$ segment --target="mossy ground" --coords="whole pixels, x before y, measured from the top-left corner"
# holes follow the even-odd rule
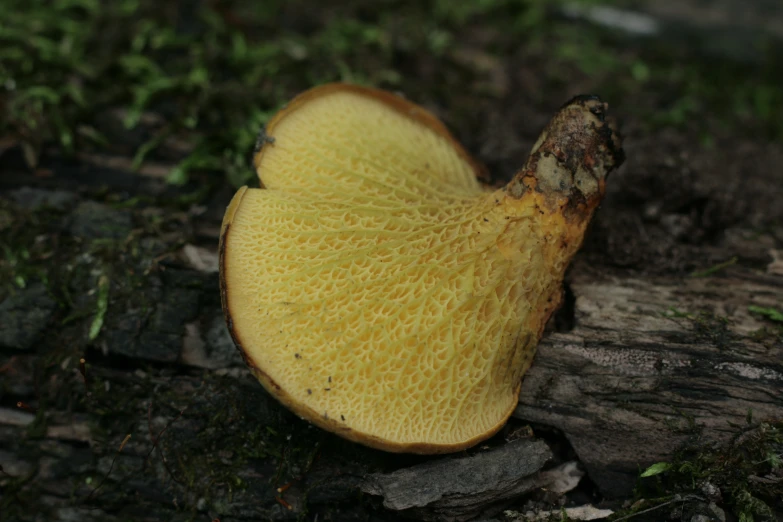
[[[217,220],[233,187],[254,182],[250,158],[259,130],[274,111],[298,92],[327,81],[348,81],[399,90],[442,116],[467,148],[492,168],[494,183],[511,176],[549,114],[573,94],[597,92],[630,122],[636,136],[675,132],[706,152],[723,143],[780,143],[783,138],[783,63],[776,42],[760,42],[753,61],[732,60],[687,48],[674,41],[638,40],[558,16],[554,3],[542,0],[294,1],[0,0],[0,161],[0,183],[16,189],[15,176],[50,188],[59,181],[50,177],[81,163],[86,154],[124,158],[130,171],[155,163],[167,165],[164,189],[128,189],[96,175],[95,184],[68,185],[82,199],[96,201],[130,228],[121,234],[99,229],[87,240],[62,231],[73,230],[74,206],[27,208],[0,198],[0,299],[42,281],[57,305],[43,342],[33,353],[37,421],[18,434],[13,451],[34,456],[52,410],[85,414],[95,441],[100,473],[86,467],[72,498],[84,500],[111,468],[111,478],[95,495],[107,509],[127,503],[135,487],[174,487],[184,520],[226,509],[211,500],[250,487],[266,490],[271,507],[255,516],[283,516],[274,488],[294,482],[288,498],[349,500],[319,484],[319,454],[338,455],[326,463],[358,472],[339,458],[357,450],[290,417],[271,404],[257,385],[196,369],[103,353],[106,332],[122,331],[127,320],[153,321],[158,297],[150,288],[192,291],[199,301],[198,320],[220,305],[212,280],[189,271],[193,287],[166,280],[161,271],[182,269],[172,258],[183,243],[204,241],[193,223]],[[687,494],[708,480],[726,491],[728,504],[739,517],[762,516],[769,491],[747,478],[780,467],[780,427],[769,423],[724,454],[709,449],[676,457],[648,495]],[[0,508],[7,516],[34,519],[38,489],[22,478],[7,484]],[[169,460],[157,459],[151,483],[132,482],[149,463],[146,457],[155,436],[168,425],[153,451],[163,451]],[[714,263],[697,257],[670,269],[685,273]],[[719,322],[703,321],[703,334],[720,341],[723,331]],[[774,235],[782,223],[744,223]],[[360,458],[380,468],[386,461],[370,450]],[[87,354],[87,385],[78,369],[78,359]],[[2,391],[3,406],[16,404],[15,393]],[[264,478],[242,475],[254,462]],[[668,155],[665,142],[647,156]],[[127,433],[133,435],[121,453],[116,453]],[[300,477],[309,470],[311,481],[302,487]],[[616,0],[610,3],[634,7],[631,1]]]
[[[3,0],[0,10],[4,22],[0,74],[3,107],[0,134],[20,144],[28,163],[36,166],[45,146],[55,144],[64,155],[91,149],[132,154],[135,168],[148,159],[164,158],[177,164],[167,177],[171,183],[184,183],[192,171],[209,171],[239,186],[253,177],[248,159],[259,130],[271,113],[295,93],[322,82],[349,81],[402,90],[412,98],[440,108],[463,137],[467,137],[485,99],[510,96],[545,107],[559,103],[579,89],[599,93],[626,111],[638,111],[651,126],[687,126],[698,130],[705,144],[712,144],[714,127],[746,130],[755,135],[783,138],[780,54],[770,42],[759,41],[754,63],[738,63],[696,54],[677,42],[650,45],[552,15],[556,3],[539,0],[477,0],[469,2],[387,0],[379,3],[337,1],[187,2],[60,0],[56,2]],[[529,89],[511,94],[504,85],[503,70],[521,67]],[[106,128],[106,111],[121,108],[119,128]],[[613,0],[627,6],[633,2]]]
[[[724,506],[741,521],[775,520],[774,508],[781,496],[780,471],[783,466],[783,426],[782,422],[764,423],[753,422],[752,412],[748,412],[747,426],[736,426],[737,433],[728,445],[720,447],[695,443],[678,451],[672,462],[658,463],[643,471],[637,491],[639,499],[628,511],[618,513],[618,517],[623,517],[644,511],[672,506],[695,515],[700,512],[709,514],[710,504]]]

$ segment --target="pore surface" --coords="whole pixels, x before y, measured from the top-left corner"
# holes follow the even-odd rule
[[[352,93],[338,93],[319,98],[285,116],[269,129],[274,142],[264,148],[257,166],[266,189],[244,191],[233,216],[225,257],[225,281],[231,318],[243,349],[254,364],[283,388],[291,400],[314,412],[313,416],[342,423],[353,431],[397,444],[456,445],[485,436],[499,427],[516,404],[519,378],[529,366],[542,321],[535,313],[558,287],[541,253],[542,234],[532,217],[534,207],[509,203],[502,193],[487,193],[475,182],[474,169],[447,138],[377,100]]]

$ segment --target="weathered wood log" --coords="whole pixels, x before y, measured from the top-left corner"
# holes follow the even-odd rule
[[[696,434],[702,442],[728,440],[749,417],[758,421],[783,418],[783,342],[775,326],[749,311],[749,306],[776,307],[783,301],[783,277],[732,268],[712,277],[687,277],[683,278],[615,276],[580,264],[571,273],[571,289],[575,298],[573,330],[549,335],[543,340],[531,370],[525,376],[515,417],[559,428],[565,433],[592,479],[605,494],[620,496],[630,493],[640,470],[655,462],[670,460],[677,449]]]
[[[366,477],[361,486],[362,491],[384,497],[384,506],[390,509],[403,512],[406,516],[435,521],[465,521],[481,516],[493,516],[503,509],[503,502],[550,485],[558,474],[546,472],[537,473],[552,457],[551,451],[543,441],[527,439],[514,441],[489,451],[480,453],[470,458],[449,458],[425,463],[386,474],[371,474]]]

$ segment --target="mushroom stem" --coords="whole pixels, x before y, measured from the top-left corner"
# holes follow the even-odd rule
[[[610,171],[620,166],[624,159],[620,137],[605,114],[608,106],[595,96],[582,95],[574,98],[563,106],[540,135],[525,165],[506,187],[507,195],[518,200],[532,191],[541,194],[549,211],[555,212],[563,209],[565,215],[583,221],[588,220],[604,194],[606,177]]]

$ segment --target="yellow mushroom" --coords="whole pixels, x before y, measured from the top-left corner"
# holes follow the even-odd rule
[[[516,406],[522,374],[529,368],[546,322],[560,302],[564,272],[581,243],[586,226],[603,195],[606,175],[623,160],[619,140],[604,117],[606,107],[596,97],[577,97],[561,109],[536,143],[526,165],[505,188],[493,191],[481,186],[475,176],[480,169],[437,118],[417,105],[386,92],[338,83],[312,89],[294,99],[270,121],[254,163],[264,189],[240,188],[226,211],[221,235],[220,264],[222,303],[231,335],[258,379],[271,394],[304,419],[353,441],[394,452],[443,453],[467,448],[499,431]]]

